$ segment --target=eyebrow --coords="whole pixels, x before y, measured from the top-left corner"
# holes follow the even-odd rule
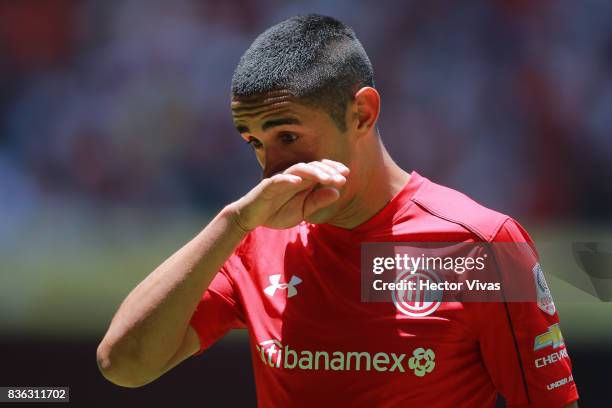
[[[272,119],[267,121],[263,123],[262,128],[263,132],[270,128],[272,127],[286,125],[301,125],[301,124],[300,120],[296,118],[286,117],[287,118]]]
[[[265,131],[273,127],[285,125],[300,125],[302,124],[299,119],[290,117],[282,118],[268,120],[264,122],[262,126],[262,130]],[[245,133],[249,132],[249,128],[244,125],[236,125],[236,128],[239,133]]]

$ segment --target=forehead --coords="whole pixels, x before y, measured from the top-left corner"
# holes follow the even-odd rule
[[[284,90],[278,90],[256,95],[243,97],[233,95],[231,105],[232,112],[234,115],[250,113],[250,112],[283,106],[292,103],[297,103],[297,99],[291,92]]]
[[[280,90],[254,96],[246,97],[232,97],[231,107],[233,119],[237,127],[242,127],[242,125],[258,123],[262,124],[268,119],[282,116],[285,120],[286,124],[300,124],[311,115],[317,115],[316,110],[301,103],[298,98],[289,92]]]

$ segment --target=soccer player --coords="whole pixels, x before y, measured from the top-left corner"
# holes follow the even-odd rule
[[[376,127],[381,99],[374,86],[372,65],[352,29],[330,17],[310,15],[291,18],[268,29],[257,38],[242,57],[233,76],[231,108],[237,131],[251,145],[263,172],[263,180],[239,200],[227,205],[199,234],[159,266],[130,293],[119,308],[96,352],[102,374],[115,384],[133,388],[149,383],[187,358],[202,352],[232,328],[248,328],[259,405],[264,407],[323,406],[386,407],[492,407],[499,392],[511,407],[575,407],[578,396],[554,304],[543,280],[535,251],[515,260],[517,267],[532,268],[544,293],[533,302],[442,302],[427,310],[408,313],[393,303],[365,303],[360,300],[360,244],[366,242],[533,242],[514,219],[481,206],[463,194],[437,184],[414,171],[407,173],[392,160],[382,143]]]

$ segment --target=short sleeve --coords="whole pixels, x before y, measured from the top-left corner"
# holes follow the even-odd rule
[[[526,242],[525,251],[496,251],[498,265],[513,264],[512,268],[519,273],[523,273],[532,275],[531,284],[537,288],[537,299],[533,301],[484,303],[480,309],[479,323],[479,336],[480,348],[486,368],[499,393],[505,398],[508,407],[563,407],[578,399],[577,387],[573,380],[571,362],[561,330],[559,318],[541,270],[535,245],[525,230],[514,220],[508,219],[502,226],[493,242]]]
[[[199,355],[205,350],[222,337],[231,329],[238,329],[246,327],[243,311],[234,288],[230,273],[232,269],[236,267],[237,260],[235,255],[232,255],[215,276],[201,298],[190,320],[190,324],[196,332],[200,340],[200,350],[194,355]]]

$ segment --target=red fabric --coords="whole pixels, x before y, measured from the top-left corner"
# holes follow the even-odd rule
[[[405,188],[376,215],[352,231],[328,225],[302,224],[287,230],[259,228],[249,234],[228,260],[203,297],[191,321],[201,340],[201,352],[231,328],[248,327],[259,405],[263,407],[334,407],[338,406],[377,407],[421,406],[425,407],[493,407],[498,391],[507,399],[509,406],[560,407],[578,398],[575,383],[546,387],[571,375],[569,356],[537,368],[535,360],[566,349],[559,344],[534,351],[535,337],[545,333],[559,319],[540,310],[535,302],[513,303],[475,303],[445,302],[431,314],[423,317],[411,317],[400,312],[393,303],[365,303],[360,301],[360,243],[365,242],[513,242],[531,242],[525,232],[510,218],[481,206],[462,194],[436,184],[414,172]],[[531,269],[536,261],[534,251],[528,251],[523,262]],[[436,364],[426,363],[425,352]]]
[[[506,397],[508,407],[563,407],[578,398],[577,389],[572,377],[571,364],[564,340],[554,344],[546,344],[545,340],[560,330],[558,313],[554,311],[552,315],[540,309],[536,302],[509,302],[505,303],[487,303],[477,304],[480,322],[479,340],[483,361],[492,380],[499,392]],[[530,244],[529,250],[521,251],[502,250],[497,252],[498,260],[501,264],[512,264],[514,269],[530,271],[538,261],[534,243],[525,230],[514,220],[508,219],[496,235],[494,242],[526,242]],[[557,381],[567,382],[556,386]],[[517,259],[519,252],[523,257]]]

